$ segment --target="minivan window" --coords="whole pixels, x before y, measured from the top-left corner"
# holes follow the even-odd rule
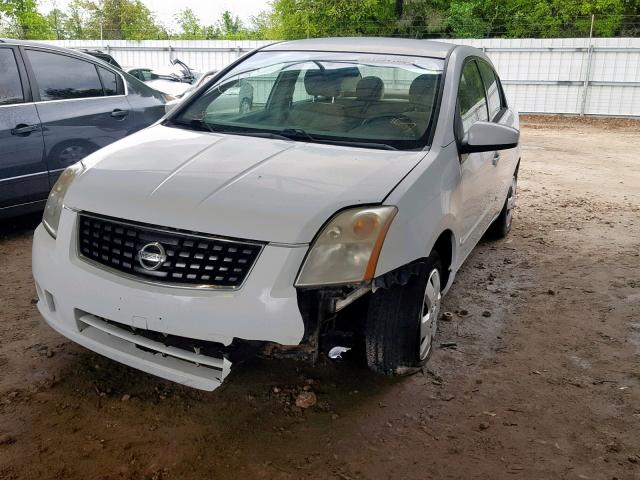
[[[115,73],[102,67],[97,67],[101,78],[104,90],[104,95],[110,96],[117,95],[117,78]]]
[[[196,97],[189,99],[188,105],[166,124],[179,127],[249,135],[277,134],[296,141],[324,143],[338,142],[356,146],[378,148],[413,149],[425,146],[434,127],[433,114],[437,101],[444,63],[441,59],[380,54],[290,51],[276,52],[258,52],[237,66]]]
[[[484,87],[475,61],[468,61],[463,68],[459,86],[458,97],[458,106],[464,132],[466,133],[471,126],[478,121],[488,121],[488,113],[487,104]]]
[[[27,55],[35,76],[41,101],[71,99],[103,96],[103,89],[94,64],[69,56],[36,50],[27,50]]]
[[[494,120],[496,116],[500,111],[502,107],[501,102],[500,87],[495,73],[491,67],[485,61],[479,61],[478,64],[480,71],[486,90],[489,112],[489,119]]]
[[[19,72],[15,56],[12,49],[4,48],[0,48],[0,105],[9,105],[18,103],[22,103],[24,99]]]

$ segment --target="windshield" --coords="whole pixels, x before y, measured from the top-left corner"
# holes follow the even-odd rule
[[[433,118],[444,64],[443,60],[420,57],[355,53],[303,52],[259,52],[238,65],[191,101],[167,124],[187,128],[258,136],[270,134],[302,141],[340,143],[382,148],[413,149],[425,146],[435,122]]]

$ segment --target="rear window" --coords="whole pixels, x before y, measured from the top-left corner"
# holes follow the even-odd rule
[[[103,96],[103,89],[95,65],[92,63],[68,56],[54,53],[35,50],[27,50],[27,55],[36,78],[41,101],[97,97]]]
[[[0,105],[9,105],[17,103],[22,103],[24,99],[19,72],[13,50],[5,48],[0,48]]]
[[[117,77],[115,73],[102,67],[98,67],[98,69],[102,82],[104,90],[104,95],[110,96],[118,93],[117,81]]]

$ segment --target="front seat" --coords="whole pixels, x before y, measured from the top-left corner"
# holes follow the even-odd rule
[[[377,104],[382,99],[384,92],[384,83],[379,77],[373,76],[368,76],[361,79],[356,86],[356,102],[360,108],[361,111],[364,115],[368,109],[373,105]]]
[[[323,70],[308,70],[304,78],[304,84],[307,94],[313,97],[313,100],[296,105],[289,116],[292,123],[301,128],[315,130],[344,130],[345,116],[344,105],[335,102],[335,98],[340,95],[340,78]]]
[[[437,87],[437,75],[422,74],[415,78],[412,82],[409,89],[409,110],[403,114],[412,119],[420,130],[425,130],[430,119],[434,104]]]

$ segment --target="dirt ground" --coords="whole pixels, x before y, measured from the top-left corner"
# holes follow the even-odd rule
[[[481,243],[464,265],[444,303],[444,309],[454,313],[452,321],[440,323],[439,343],[455,342],[455,348],[439,345],[424,373],[401,379],[380,378],[352,364],[307,366],[283,361],[252,360],[236,368],[224,386],[210,394],[165,382],[100,357],[65,340],[42,323],[37,312],[30,265],[31,232],[38,220],[35,216],[5,223],[0,229],[0,479],[326,479],[640,479],[640,153],[640,123],[624,120],[611,121],[526,117],[522,132],[523,155],[520,176],[519,204],[513,232],[506,241]],[[318,404],[304,411],[294,406],[294,398],[305,386],[317,394]]]

